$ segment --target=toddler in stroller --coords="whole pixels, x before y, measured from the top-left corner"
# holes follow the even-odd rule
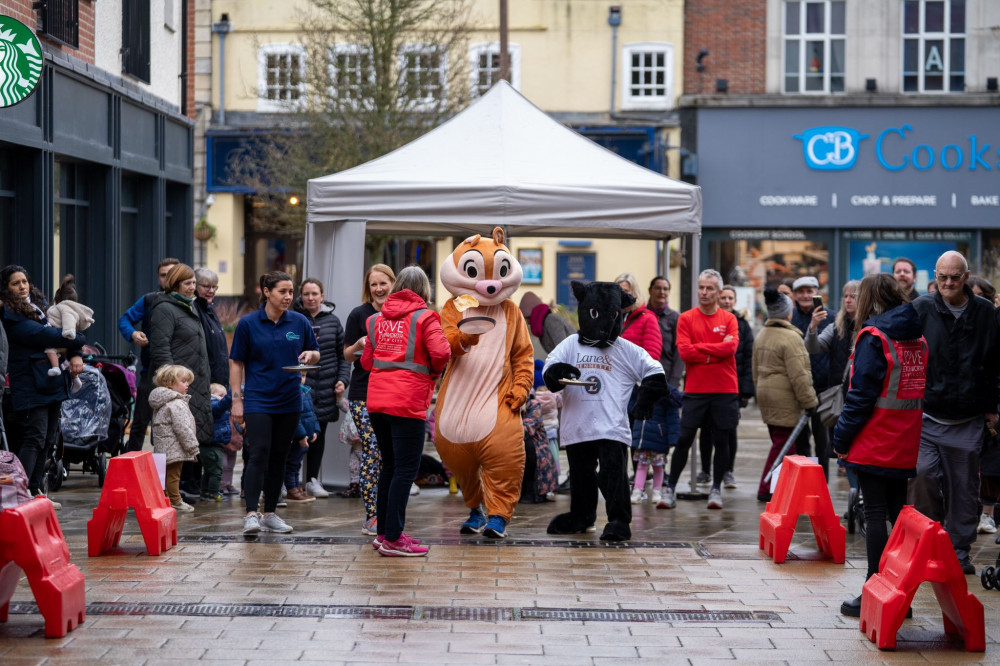
[[[101,347],[85,347],[84,365],[70,368],[77,380],[68,400],[63,402],[61,412],[62,451],[54,452],[47,478],[50,490],[57,490],[68,474],[69,464],[82,464],[84,472],[97,473],[99,486],[103,486],[106,467],[106,457],[116,455],[124,450],[124,435],[130,419],[131,407],[135,394],[135,374],[113,360],[132,361],[132,357],[115,357],[104,355]]]

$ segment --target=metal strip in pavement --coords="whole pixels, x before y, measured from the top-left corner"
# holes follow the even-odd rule
[[[510,607],[398,606],[354,606],[206,603],[91,602],[87,604],[86,614],[98,616],[183,616],[313,618],[334,619],[384,619],[504,622],[509,621],[577,621],[640,623],[712,623],[783,622],[779,614],[770,611],[641,610],[562,609],[556,608]],[[11,602],[9,612],[18,615],[39,614],[37,604],[29,602]]]
[[[491,539],[484,537],[461,538],[421,537],[421,543],[428,545],[460,546],[465,545],[515,547],[609,548],[614,549],[648,548],[657,549],[699,549],[698,545],[690,542],[655,541],[637,541],[611,542],[594,540],[574,540],[570,539],[558,540],[508,538],[504,539]],[[178,535],[178,543],[247,543],[305,545],[370,545],[371,538],[361,536],[357,537],[336,537],[270,534],[255,535],[211,534],[200,535],[196,534]]]

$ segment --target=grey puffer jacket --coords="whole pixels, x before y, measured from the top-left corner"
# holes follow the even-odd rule
[[[339,318],[334,314],[335,304],[325,301],[314,318],[302,305],[301,299],[297,299],[293,306],[296,311],[304,315],[315,329],[320,351],[320,369],[307,374],[306,385],[310,387],[317,421],[324,423],[338,421],[340,414],[334,387],[338,381],[343,382],[345,389],[349,386],[352,365],[344,358],[344,330]]]
[[[159,294],[153,301],[149,317],[150,376],[154,375],[159,367],[170,364],[182,365],[194,372],[194,379],[189,388],[190,408],[197,426],[197,441],[202,444],[210,444],[214,433],[214,421],[211,408],[210,379],[211,373],[204,331],[201,321],[193,309],[167,294]]]
[[[189,408],[189,402],[192,396],[183,394],[166,387],[157,387],[150,392],[149,403],[153,410],[152,426],[153,452],[165,454],[167,464],[171,463],[194,460],[199,451],[195,420]]]

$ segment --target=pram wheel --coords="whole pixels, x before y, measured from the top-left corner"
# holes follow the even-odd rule
[[[53,461],[49,460],[45,476],[47,491],[54,492],[59,490],[67,474],[67,472],[61,460]]]
[[[995,587],[994,568],[995,567],[989,566],[982,568],[981,575],[981,583],[984,589],[992,589]]]
[[[102,450],[97,457],[96,466],[96,472],[98,479],[98,484],[99,488],[103,488],[106,472],[106,454]]]

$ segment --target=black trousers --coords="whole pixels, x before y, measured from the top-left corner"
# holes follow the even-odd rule
[[[809,439],[811,433],[815,442],[815,455],[824,472],[824,476],[829,480],[829,435],[827,427],[823,424],[818,415],[814,414],[811,418],[809,425],[805,428],[796,440],[795,445],[796,454],[809,457],[810,453]]]
[[[864,504],[864,511],[867,529],[866,546],[868,565],[866,580],[879,571],[880,560],[888,540],[887,520],[894,525],[906,500],[908,483],[906,479],[881,476],[858,470],[857,475]]]
[[[710,473],[712,465],[712,455],[713,445],[711,432],[703,427],[699,434],[699,446],[701,458],[700,462],[702,471],[707,474]],[[733,429],[729,431],[728,447],[729,445],[729,463],[726,471],[730,472],[734,471],[734,467],[737,450],[737,430]]]
[[[423,450],[426,427],[426,420],[392,415],[376,412],[369,412],[372,427],[375,433],[381,458],[381,468],[377,485],[376,513],[377,519],[377,533],[390,541],[397,541],[404,530],[406,511],[411,487],[416,478]]]
[[[152,379],[149,374],[148,370],[144,369],[140,375],[134,407],[132,423],[130,427],[130,432],[126,447],[129,452],[142,450],[146,431],[152,419],[152,409],[149,404],[149,395],[153,388]]]
[[[276,508],[284,478],[285,464],[287,453],[299,420],[300,412],[279,414],[252,413],[245,415],[246,431],[245,440],[245,449],[249,455],[244,476],[244,494],[247,512],[257,511],[259,507],[259,499],[262,489],[264,493],[264,513],[273,513]]]
[[[328,422],[324,421],[319,421],[320,431],[315,442],[311,443],[306,454],[306,482],[314,478],[318,479],[320,475],[321,464],[325,448],[325,444]],[[350,414],[346,414],[343,418],[351,418]]]
[[[33,496],[43,492],[46,458],[49,450],[58,444],[61,404],[57,402],[52,404],[33,408],[20,412],[22,423],[22,440],[17,455],[28,477],[30,491]]]
[[[608,521],[629,524],[632,517],[627,469],[628,446],[618,441],[602,439],[571,444],[565,448],[570,468],[569,477],[572,490],[570,512],[590,526],[595,523],[599,489],[605,500]]]

